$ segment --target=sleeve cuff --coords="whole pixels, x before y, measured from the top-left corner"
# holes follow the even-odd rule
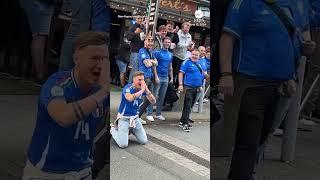
[[[233,35],[237,38],[240,39],[241,38],[240,34],[236,32],[236,31],[231,28],[227,27],[223,27],[223,31],[229,33]]]

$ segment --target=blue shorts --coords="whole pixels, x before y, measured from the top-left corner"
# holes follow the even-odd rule
[[[51,20],[54,12],[54,5],[45,3],[46,2],[35,0],[20,0],[21,6],[25,11],[27,15],[30,27],[33,35],[35,34],[44,35],[48,35],[50,31]]]
[[[119,68],[120,73],[126,73],[127,63],[126,63],[122,61],[117,59],[116,62]]]

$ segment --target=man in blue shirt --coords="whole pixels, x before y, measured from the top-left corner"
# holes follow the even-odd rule
[[[297,28],[296,37],[297,43],[295,44],[297,53],[296,52],[296,57],[298,64],[301,56],[310,56],[313,51],[315,47],[315,43],[311,40],[309,28],[309,11],[308,0],[299,0],[295,1],[290,1],[292,2],[284,1],[278,1],[283,9],[291,6],[293,10],[293,19],[296,23],[296,30]],[[294,97],[289,97],[283,96],[285,97],[280,97],[278,103],[275,105],[277,110],[274,115],[274,119],[272,127],[270,132],[268,136],[271,137],[273,134],[279,136],[283,135],[283,130],[282,130],[285,126],[285,118]],[[266,146],[270,138],[267,137],[266,140],[259,149],[257,161],[257,165],[263,157],[263,153],[265,152]],[[280,125],[280,129],[275,129],[279,127]]]
[[[101,0],[87,0],[79,2],[78,0],[69,0],[72,10],[71,23],[66,34],[62,45],[61,52],[59,70],[63,71],[64,70],[69,70],[73,68],[74,64],[72,60],[72,53],[74,37],[78,37],[79,33],[91,30],[94,31],[106,32],[109,33],[110,29],[110,8],[107,6],[109,1]]]
[[[193,50],[191,53],[191,58],[186,60],[181,64],[180,71],[178,76],[179,84],[178,89],[181,93],[184,89],[185,95],[183,110],[179,125],[185,132],[189,132],[191,127],[192,127],[189,123],[190,119],[189,118],[191,111],[191,109],[195,102],[197,94],[201,90],[203,83],[204,78],[205,80],[205,72],[204,67],[200,64],[199,60],[199,56],[200,56],[199,50]]]
[[[274,121],[275,104],[279,101],[278,87],[283,82],[294,79],[296,70],[295,67],[295,47],[293,47],[292,36],[275,13],[269,8],[263,0],[235,0],[230,4],[224,26],[222,35],[220,41],[220,55],[221,77],[219,83],[219,90],[225,95],[225,119],[227,124],[232,124],[233,127],[237,127],[233,156],[229,173],[229,179],[245,179],[250,180],[254,179],[254,165],[256,161],[258,147],[263,144],[267,138]],[[288,7],[285,11],[292,17],[293,8]],[[232,136],[233,132],[225,131]],[[229,122],[237,120],[235,123]],[[291,22],[295,26],[295,22]]]
[[[79,179],[91,180],[92,152],[93,144],[96,133],[97,125],[106,118],[106,113],[109,107],[108,97],[109,89],[108,73],[110,68],[108,57],[108,41],[106,33],[86,32],[79,35],[75,42],[74,60],[75,66],[72,71],[57,72],[50,77],[43,86],[39,97],[37,121],[27,155],[27,161],[22,180],[41,179],[66,179],[72,177]]]
[[[151,93],[146,84],[144,80],[144,73],[140,71],[133,72],[133,83],[129,83],[124,87],[122,92],[121,101],[118,111],[117,119],[114,126],[111,129],[111,134],[113,138],[116,142],[120,148],[126,148],[128,145],[128,136],[131,131],[137,139],[140,144],[147,144],[147,138],[146,133],[139,119],[139,107],[143,100],[144,95],[152,105],[156,103],[155,97]]]
[[[152,50],[153,46],[153,39],[151,35],[147,35],[144,41],[144,47],[139,50],[139,71],[145,72],[144,73],[144,75],[145,81],[148,87],[152,92],[153,90],[154,85],[159,83],[159,78],[156,70],[156,66],[158,65],[157,59],[155,58]],[[146,119],[150,121],[154,121],[154,119],[152,115],[153,109],[148,100],[146,98],[140,108],[139,117],[141,117],[143,113],[147,110],[147,114]]]
[[[171,38],[166,36],[163,40],[163,48],[154,52],[154,55],[158,62],[157,71],[157,73],[159,77],[159,83],[155,85],[154,89],[154,93],[156,97],[157,101],[156,116],[157,119],[165,121],[164,120],[166,119],[161,114],[162,109],[167,90],[169,81],[171,84],[173,81],[173,77],[172,60],[173,56],[171,52],[169,50],[171,43]],[[170,77],[170,78],[167,77],[171,76]]]

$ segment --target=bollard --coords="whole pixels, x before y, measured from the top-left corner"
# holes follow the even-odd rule
[[[303,56],[300,61],[299,68],[298,66],[297,76],[299,80],[298,83],[297,90],[296,94],[291,98],[293,98],[286,118],[285,121],[286,126],[285,126],[283,138],[282,143],[281,160],[285,162],[291,162],[294,160],[295,156],[295,147],[296,143],[297,131],[299,116],[300,105],[302,93],[303,83],[305,70],[306,62],[306,57]]]
[[[302,102],[299,110],[299,114],[300,114],[304,107],[306,103],[313,91],[316,84],[317,84],[320,77],[319,73],[316,77],[316,78],[312,84],[310,88]]]
[[[178,96],[179,96],[179,97],[178,101],[173,104],[173,106],[172,111],[175,112],[182,112],[183,108],[184,100],[185,92],[185,88],[182,93],[181,91]]]
[[[198,113],[202,113],[203,109],[203,102],[205,95],[204,91],[205,93],[205,88],[206,80],[204,80],[201,92],[199,94],[198,110]]]

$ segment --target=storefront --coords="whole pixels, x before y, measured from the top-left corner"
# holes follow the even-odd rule
[[[177,26],[181,27],[181,24],[185,21],[189,21],[193,25],[190,31],[197,46],[201,45],[210,46],[210,28],[210,19],[209,6],[210,1],[202,0],[198,1],[184,0],[160,0],[159,6],[159,10],[158,21],[157,26],[165,24],[167,20],[173,21]],[[128,0],[124,1],[118,0],[110,0],[110,6],[112,10],[112,23],[113,35],[111,45],[112,49],[117,47],[124,34],[128,29],[131,23],[132,19],[130,18],[118,18],[120,14],[120,16],[130,16],[134,12],[136,12],[144,14],[146,11],[146,0]],[[195,12],[200,9],[204,14],[203,18],[199,19],[195,18]]]

